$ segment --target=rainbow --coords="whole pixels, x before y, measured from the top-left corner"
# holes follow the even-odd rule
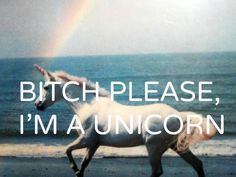
[[[61,24],[56,26],[56,30],[53,31],[49,40],[40,52],[39,56],[42,56],[52,58],[58,55],[65,45],[70,36],[74,33],[80,23],[81,20],[87,11],[90,3],[89,0],[73,0],[68,11],[65,13],[66,15],[64,19],[62,19],[62,23]]]

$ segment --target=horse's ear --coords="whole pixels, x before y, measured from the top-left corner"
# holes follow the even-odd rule
[[[54,76],[48,71],[46,71],[46,79],[48,76],[49,80],[50,81],[55,81],[56,80]]]
[[[34,64],[34,66],[44,77],[47,71],[43,68],[37,64]]]

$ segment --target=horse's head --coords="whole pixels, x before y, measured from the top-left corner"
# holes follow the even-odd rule
[[[50,82],[54,82],[59,81],[57,77],[53,75],[54,74],[46,70],[40,66],[36,64],[35,63],[35,67],[39,72],[39,73],[43,75],[45,81],[43,86],[42,90],[40,90],[41,95],[36,99],[35,104],[36,108],[41,111],[43,111],[48,107],[49,107],[62,98],[62,91],[61,93],[62,88],[61,84],[55,84],[55,92],[54,94],[55,98],[56,99],[52,100],[53,87],[51,83],[50,85]]]

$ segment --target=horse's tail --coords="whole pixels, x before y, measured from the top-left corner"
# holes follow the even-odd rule
[[[179,134],[177,138],[176,149],[177,151],[182,152],[188,149],[190,145],[195,143],[199,141],[211,139],[216,133],[216,129],[212,123],[205,118],[198,114],[193,112],[181,112],[182,120],[183,118],[184,126],[183,131]],[[187,130],[187,117],[189,116],[192,118],[190,119],[192,124],[196,124],[199,122],[199,118],[203,119],[202,120],[202,124],[201,122],[200,128],[196,127],[191,127],[189,133]]]

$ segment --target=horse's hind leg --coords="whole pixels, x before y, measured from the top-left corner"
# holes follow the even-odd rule
[[[148,154],[150,162],[152,169],[152,173],[151,177],[158,177],[162,175],[163,173],[163,171],[161,161],[161,157],[163,153],[157,146],[152,145],[148,145],[146,146],[147,148]]]
[[[202,161],[197,157],[188,149],[187,151],[183,152],[178,152],[175,150],[180,156],[182,158],[187,162],[195,169],[198,174],[199,177],[205,177],[205,175],[203,167]]]

